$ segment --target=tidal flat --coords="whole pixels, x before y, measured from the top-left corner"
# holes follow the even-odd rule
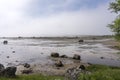
[[[120,52],[120,50],[113,48],[117,44],[115,40],[113,38],[109,37],[102,37],[96,36],[98,37],[66,37],[68,38],[63,37],[57,38],[58,37],[50,38],[1,38],[0,41],[0,63],[4,65],[6,67],[12,66],[16,66],[17,68],[17,74],[21,74],[21,70],[22,70],[26,69],[22,66],[24,63],[27,63],[31,65],[31,68],[35,74],[38,73],[53,75],[64,75],[66,70],[69,68],[79,66],[77,65],[83,64],[87,66],[89,65],[87,64],[98,64],[111,66],[120,67],[120,54],[116,54]],[[53,58],[50,56],[52,52],[56,52],[60,54],[58,55],[65,55],[69,58]],[[57,60],[61,60],[64,65],[64,67],[58,68],[54,66],[54,65]],[[81,56],[81,60],[73,60],[72,58],[74,54],[77,54]],[[4,40],[8,41],[8,44],[3,44],[3,41],[6,41]],[[83,42],[79,42],[79,40],[84,40]]]

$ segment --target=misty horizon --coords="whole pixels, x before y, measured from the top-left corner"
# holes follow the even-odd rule
[[[20,36],[25,37],[29,37],[36,36],[34,37],[55,36],[70,36],[89,35],[111,35],[113,34],[109,28],[106,26],[109,24],[115,19],[115,14],[112,13],[108,10],[109,4],[112,0],[102,0],[98,1],[94,0],[93,1],[87,0],[59,0],[61,1],[55,0],[57,1],[51,0],[10,0],[12,1],[6,0],[1,0],[0,3],[0,27],[0,37],[16,37]]]

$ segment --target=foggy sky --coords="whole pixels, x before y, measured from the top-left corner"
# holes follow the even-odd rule
[[[115,18],[115,14],[109,12],[111,11],[108,10],[109,2],[112,0],[0,0],[0,35],[1,37],[6,36],[62,36],[81,35],[105,35],[112,34],[109,28],[106,27],[108,24],[112,22]]]

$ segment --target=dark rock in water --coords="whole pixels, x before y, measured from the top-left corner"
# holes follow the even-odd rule
[[[56,67],[63,67],[63,65],[62,61],[59,60],[55,63]]]
[[[10,58],[8,55],[7,58]]]
[[[74,54],[73,59],[77,60],[81,60],[81,56],[77,54]]]
[[[15,53],[15,51],[12,51],[12,53]]]
[[[21,70],[22,74],[28,74],[33,73],[33,70],[29,69],[31,70],[22,70],[22,72]]]
[[[51,53],[51,57],[59,57],[59,53]]]
[[[17,59],[15,62],[19,62]]]
[[[4,69],[3,73],[2,71],[3,75],[3,76],[8,77],[15,77],[17,75],[15,75],[17,68],[15,67],[6,67],[8,68]]]
[[[84,40],[80,39],[82,40],[77,41],[80,42],[84,42]]]
[[[86,69],[84,65],[80,65],[79,67],[81,70],[85,70]]]
[[[64,58],[68,58],[68,56],[66,55],[62,55],[59,57]]]
[[[23,64],[25,68],[30,68],[30,64],[26,63],[24,64]]]
[[[104,57],[99,57],[102,59],[104,59]]]
[[[4,43],[2,44],[8,44],[8,41],[6,40],[2,42]]]
[[[40,53],[43,54],[45,53]]]

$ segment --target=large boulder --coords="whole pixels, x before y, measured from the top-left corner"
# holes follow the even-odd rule
[[[17,68],[15,67],[6,67],[8,68],[4,69],[3,74],[3,76],[8,77],[15,77],[17,75],[15,75]]]
[[[59,57],[59,53],[51,53],[51,57]]]
[[[63,67],[63,65],[62,61],[58,60],[55,64],[56,67]]]
[[[74,54],[73,59],[77,60],[81,60],[81,56],[77,54]]]
[[[7,67],[5,70],[5,68],[1,63],[0,66],[0,76],[5,77],[15,77],[16,75],[15,76],[16,70],[18,68],[14,67]]]

